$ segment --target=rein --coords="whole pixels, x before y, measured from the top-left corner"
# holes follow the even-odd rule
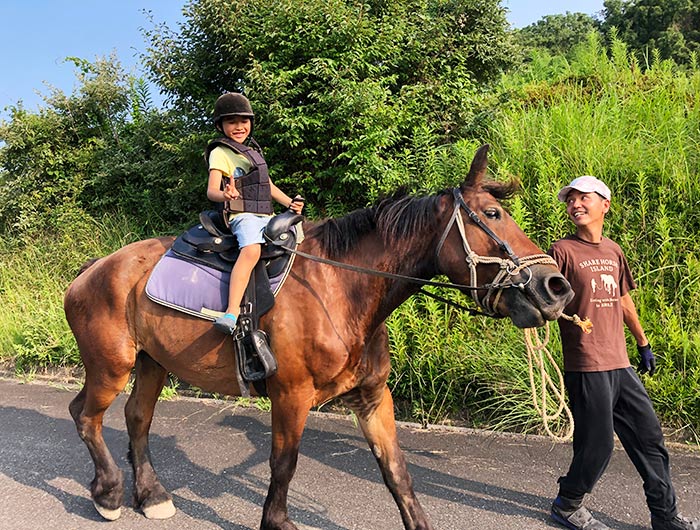
[[[490,288],[491,284],[487,284],[482,287],[473,287],[447,282],[440,282],[409,276],[386,272],[353,265],[333,260],[310,254],[290,248],[283,248],[287,252],[317,262],[360,273],[391,279],[399,280],[424,286],[429,286],[440,287],[463,290],[464,289],[481,289]],[[474,316],[495,316],[495,315],[471,308],[445,298],[421,288],[418,292],[459,309],[465,311]]]
[[[441,282],[366,268],[337,261],[310,254],[294,249],[284,248],[284,251],[317,262],[360,273],[417,284],[423,286],[430,286],[471,291],[472,297],[483,311],[476,310],[451,301],[423,289],[418,292],[468,312],[471,315],[499,317],[496,307],[504,289],[514,288],[523,289],[531,281],[532,275],[529,266],[542,263],[557,265],[554,259],[545,254],[534,255],[520,258],[514,254],[509,244],[498,237],[464,201],[458,188],[452,188],[455,204],[453,213],[439,241],[436,251],[436,260],[454,223],[457,224],[466,255],[465,259],[470,269],[470,285]],[[464,210],[472,222],[489,236],[508,257],[507,259],[479,255],[472,251],[467,239],[464,223],[459,210]],[[477,281],[476,266],[483,264],[500,264],[500,269],[493,282],[478,286]],[[529,278],[524,282],[501,281],[508,276],[513,277],[525,269],[529,272]],[[479,299],[477,291],[488,291],[483,299]],[[496,295],[491,302],[491,297],[495,291]],[[275,242],[267,238],[271,244]]]

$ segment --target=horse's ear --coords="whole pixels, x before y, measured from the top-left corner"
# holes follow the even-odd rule
[[[473,188],[478,187],[484,177],[485,177],[487,169],[489,144],[483,144],[476,152],[472,161],[469,172],[464,182],[460,186],[460,190],[464,191],[468,188]]]

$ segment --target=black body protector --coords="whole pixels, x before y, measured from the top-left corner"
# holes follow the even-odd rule
[[[252,166],[251,172],[233,180],[243,199],[245,212],[268,215],[273,213],[270,181],[267,164],[261,153],[253,148],[234,141],[226,137],[222,137],[213,140],[209,143],[205,151],[205,159],[208,166],[209,157],[213,149],[219,146],[224,146],[247,158]],[[224,206],[224,213],[231,211],[228,200]]]

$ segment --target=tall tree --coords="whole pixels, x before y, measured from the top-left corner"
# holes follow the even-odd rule
[[[599,31],[600,23],[592,16],[582,13],[574,13],[566,12],[566,14],[546,15],[536,22],[516,31],[516,40],[527,50],[535,48],[545,48],[553,54],[569,55],[575,46],[585,41],[590,31]]]
[[[0,228],[5,230],[9,228],[30,229],[38,225],[49,226],[63,213],[70,214],[80,210],[80,197],[95,170],[95,154],[105,146],[118,141],[118,122],[124,120],[128,110],[128,98],[123,88],[125,77],[116,58],[112,57],[92,64],[77,58],[68,58],[76,65],[81,86],[78,93],[69,97],[56,89],[46,100],[48,105],[37,114],[26,112],[21,105],[11,108],[11,120],[0,125],[0,138],[5,144],[0,150],[0,194],[4,199],[0,204]]]
[[[164,88],[174,106],[203,131],[212,131],[207,122],[215,97],[226,91],[245,91],[256,112],[255,136],[264,144],[274,178],[287,189],[303,191],[327,214],[365,204],[373,196],[421,174],[421,160],[430,156],[431,149],[469,134],[475,114],[475,93],[513,58],[505,13],[498,0],[424,0],[416,3],[405,0],[309,0],[302,2],[295,0],[193,0],[185,9],[185,21],[179,33],[160,27],[147,33],[152,45],[145,60],[155,80]]]
[[[619,38],[640,57],[648,57],[652,49],[657,49],[662,59],[673,59],[679,63],[689,63],[692,54],[700,52],[700,3],[695,0],[605,0],[605,17],[602,28],[607,35],[612,27],[617,28]]]
[[[78,58],[70,58],[77,68],[79,87],[71,96],[55,89],[38,113],[30,113],[19,105],[12,107],[10,119],[0,123],[0,181],[0,232],[15,228],[22,234],[38,228],[65,227],[88,215],[98,215],[119,210],[138,219],[139,224],[178,224],[193,219],[193,211],[207,206],[200,180],[191,177],[202,175],[201,156],[188,156],[193,152],[186,126],[176,113],[162,112],[152,109],[146,81],[125,74],[115,56],[92,63]]]

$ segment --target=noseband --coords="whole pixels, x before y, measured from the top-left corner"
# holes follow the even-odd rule
[[[463,198],[459,188],[453,188],[454,206],[453,213],[441,237],[436,250],[436,263],[453,224],[457,225],[465,254],[465,260],[469,268],[470,280],[468,287],[475,302],[488,314],[492,316],[498,316],[497,306],[504,289],[517,288],[522,290],[528,285],[532,278],[531,265],[540,264],[548,264],[557,265],[556,261],[550,256],[546,254],[536,254],[520,258],[516,256],[508,243],[504,241],[485,224],[475,211],[468,206]],[[499,257],[481,256],[473,251],[468,241],[463,218],[460,214],[461,210],[465,211],[471,221],[491,238],[502,252],[507,255],[507,259]],[[481,264],[495,264],[500,266],[499,270],[492,282],[479,287],[477,283],[477,267]],[[523,270],[527,271],[528,275],[527,279],[523,282],[514,283],[513,279]],[[478,290],[486,289],[486,293],[483,298],[479,299]]]

